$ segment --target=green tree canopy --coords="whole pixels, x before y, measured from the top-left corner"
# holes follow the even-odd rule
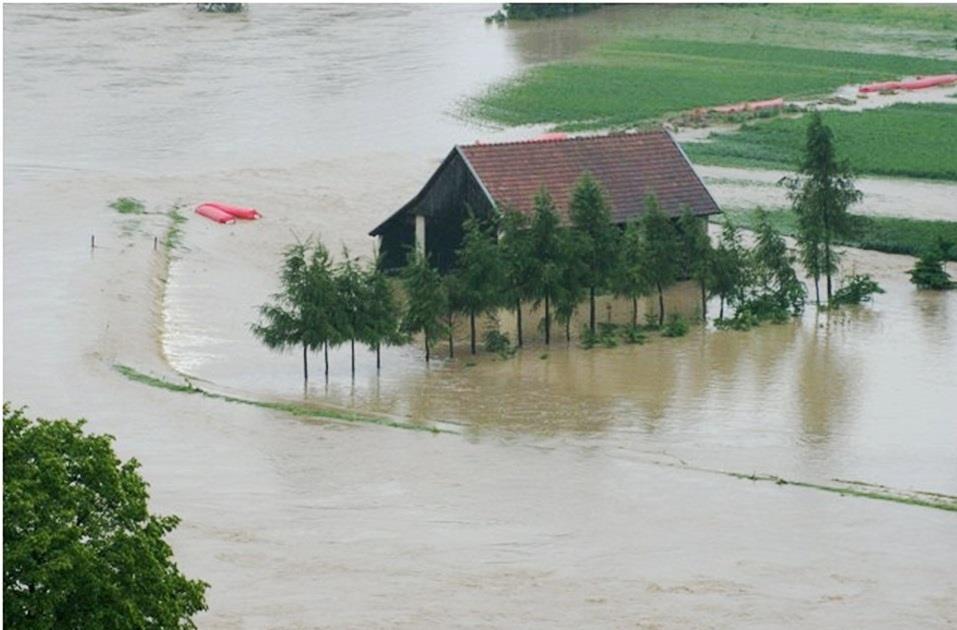
[[[523,301],[532,297],[533,270],[536,262],[533,253],[528,218],[525,214],[507,207],[502,213],[502,229],[499,247],[504,279],[504,300],[516,313],[516,322],[517,344],[520,348],[523,344],[523,327],[521,306]]]
[[[655,196],[649,195],[646,200],[646,212],[641,221],[642,239],[641,265],[648,282],[657,290],[659,305],[659,326],[664,325],[665,317],[663,290],[675,283],[681,270],[681,244],[676,230],[671,220],[661,209]]]
[[[632,300],[632,326],[638,327],[638,299],[649,291],[649,282],[643,266],[642,253],[642,231],[639,221],[630,221],[627,225],[622,238],[615,282],[615,290],[618,295]]]
[[[590,329],[594,334],[596,327],[595,298],[598,291],[608,288],[611,280],[615,262],[619,232],[611,221],[610,211],[600,186],[587,171],[580,178],[573,193],[569,208],[572,225],[580,234],[580,254],[583,258],[586,270],[585,283],[589,290],[590,311],[589,320]]]
[[[388,278],[381,270],[379,265],[374,259],[365,270],[363,276],[364,289],[363,293],[367,296],[368,302],[364,309],[366,316],[360,340],[376,352],[376,364],[378,370],[381,366],[381,345],[399,345],[405,341],[404,336],[399,332],[400,318],[400,312],[393,289]]]
[[[723,319],[725,303],[739,304],[743,299],[743,292],[748,283],[749,255],[741,241],[740,233],[729,217],[725,217],[719,244],[714,252],[712,270],[712,292],[720,298],[719,319]]]
[[[28,419],[22,411],[3,404],[3,478],[4,625],[8,628],[102,628],[106,629],[195,628],[191,616],[205,609],[205,582],[185,578],[174,562],[172,551],[164,537],[178,525],[178,517],[151,515],[147,509],[148,493],[135,458],[122,463],[113,452],[111,435],[84,435],[84,421]]]
[[[432,342],[444,332],[445,328],[442,318],[446,315],[448,306],[448,297],[441,275],[428,262],[423,253],[416,249],[412,251],[402,277],[406,295],[406,305],[402,321],[402,331],[410,335],[422,333],[424,338],[426,362],[430,360]]]
[[[702,320],[707,318],[707,300],[709,288],[712,282],[713,260],[713,250],[710,238],[708,234],[706,220],[695,216],[688,207],[685,207],[678,222],[678,233],[681,244],[683,270],[685,275],[698,283],[700,292]]]
[[[464,311],[469,315],[470,325],[470,346],[472,355],[476,353],[476,315],[489,311],[502,304],[502,289],[504,285],[504,270],[499,254],[496,236],[476,217],[470,214],[464,225],[464,239],[461,247],[457,252],[456,272],[459,279],[459,296]]]
[[[308,381],[308,350],[315,350],[322,346],[340,343],[343,338],[340,330],[342,316],[333,275],[332,264],[328,252],[321,242],[312,243],[311,239],[303,243],[298,243],[287,248],[284,253],[284,261],[280,276],[280,291],[273,295],[274,302],[260,307],[261,322],[251,325],[251,330],[267,347],[280,350],[290,347],[301,346],[303,350],[303,364],[304,380]],[[328,355],[326,355],[326,374],[328,374]]]
[[[337,305],[340,315],[338,328],[341,338],[350,342],[351,364],[351,373],[355,374],[355,341],[368,339],[372,336],[375,325],[372,312],[373,304],[365,271],[361,267],[358,259],[351,257],[348,249],[344,247],[341,262],[334,268],[333,278],[337,300]]]
[[[793,266],[794,258],[788,250],[783,238],[773,227],[765,210],[759,212],[759,223],[756,235],[756,244],[752,253],[753,259],[753,282],[748,307],[752,314],[759,319],[784,319],[788,314],[797,315],[803,310],[806,293],[805,286],[798,278]]]
[[[544,316],[543,323],[546,345],[550,344],[551,328],[551,306],[563,283],[562,268],[566,261],[563,256],[558,215],[550,195],[543,186],[534,198],[534,213],[530,229],[531,251],[532,263],[530,273],[530,292],[537,305],[544,302]]]
[[[853,230],[852,218],[848,211],[849,206],[861,199],[861,192],[855,188],[853,174],[848,162],[837,160],[832,131],[823,122],[820,112],[814,112],[808,125],[804,154],[799,170],[801,176],[783,180],[788,187],[793,207],[799,218],[799,241],[802,261],[817,285],[820,275],[826,276],[828,301],[832,294],[832,275],[837,272],[838,254],[832,247],[836,239],[848,236]]]

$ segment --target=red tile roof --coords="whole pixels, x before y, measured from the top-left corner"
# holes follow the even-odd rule
[[[468,145],[458,147],[489,194],[496,202],[528,213],[532,212],[533,198],[543,184],[549,191],[561,216],[567,219],[567,209],[575,184],[584,172],[588,171],[601,185],[611,206],[613,222],[623,222],[643,213],[647,194],[654,193],[665,213],[678,216],[686,205],[696,214],[712,214],[721,211],[670,134],[664,130],[656,131],[563,139]]]

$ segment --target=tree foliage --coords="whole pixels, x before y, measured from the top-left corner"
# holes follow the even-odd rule
[[[956,284],[946,270],[946,261],[948,252],[954,245],[942,241],[938,241],[936,246],[928,249],[916,262],[914,268],[908,271],[912,283],[920,289],[944,290],[955,288]]]
[[[532,262],[530,266],[530,295],[537,305],[544,303],[544,318],[542,322],[546,345],[550,344],[552,316],[552,307],[558,294],[568,278],[562,278],[565,266],[571,264],[569,259],[573,253],[563,251],[561,239],[561,229],[553,201],[544,186],[537,194],[534,200],[534,213],[530,228],[530,246]]]
[[[584,284],[588,287],[590,304],[589,321],[590,330],[595,334],[596,328],[595,297],[599,291],[608,288],[612,277],[619,234],[618,230],[611,221],[610,210],[600,187],[591,175],[586,171],[579,180],[573,192],[569,207],[571,222],[578,235],[578,250],[584,264]]]
[[[476,353],[476,316],[489,311],[502,304],[501,288],[503,287],[505,275],[495,236],[490,231],[477,217],[471,214],[464,224],[464,236],[462,246],[457,252],[457,267],[456,272],[459,281],[458,292],[460,305],[470,318],[470,347],[472,355]]]
[[[649,291],[649,282],[643,263],[642,229],[639,221],[630,221],[626,227],[620,245],[619,257],[614,285],[616,294],[632,300],[632,327],[638,327],[638,299]]]
[[[827,297],[830,302],[832,294],[832,276],[838,269],[838,255],[834,248],[834,243],[838,238],[848,236],[853,228],[852,218],[848,211],[849,206],[861,199],[861,192],[855,188],[853,174],[848,162],[837,160],[832,131],[823,122],[820,112],[814,112],[807,129],[804,153],[799,169],[801,176],[783,180],[788,187],[794,210],[799,218],[799,243],[802,261],[817,285],[820,275],[826,276],[827,285]]]
[[[136,460],[120,461],[112,449],[112,436],[83,434],[84,421],[28,419],[21,410],[3,406],[4,461],[3,513],[4,589],[4,625],[9,628],[95,628],[118,629],[161,628],[194,628],[192,616],[205,609],[205,582],[187,579],[178,569],[165,536],[178,525],[178,517],[151,515],[147,509],[148,493]]]
[[[730,218],[726,217],[722,229],[720,241],[714,252],[711,270],[712,276],[712,292],[720,298],[719,320],[724,319],[724,308],[726,303],[739,304],[743,301],[743,291],[749,282],[748,277],[749,272],[748,253],[742,243],[739,230],[733,223]]]
[[[303,350],[303,362],[304,380],[308,381],[308,351],[317,349],[327,344],[334,345],[342,341],[341,323],[342,315],[333,274],[332,262],[326,249],[321,242],[308,241],[289,246],[284,253],[284,261],[280,276],[280,291],[273,295],[273,302],[260,307],[261,322],[251,325],[251,331],[269,348],[282,350],[290,347],[301,346]],[[328,362],[325,369],[328,374]]]
[[[713,250],[710,238],[708,234],[706,220],[700,218],[693,215],[690,208],[685,207],[678,222],[678,233],[681,246],[683,272],[685,276],[692,279],[698,283],[700,292],[702,320],[707,318],[707,300],[709,288],[712,282],[713,270]]]
[[[759,216],[759,223],[756,235],[756,246],[751,253],[752,259],[750,282],[744,297],[744,303],[738,307],[738,311],[746,310],[750,316],[760,321],[768,319],[775,321],[783,321],[790,315],[797,315],[803,311],[806,294],[806,288],[798,278],[793,265],[794,257],[788,250],[784,239],[772,226],[765,211],[760,211]]]
[[[509,309],[514,309],[516,316],[517,344],[520,348],[523,344],[523,327],[521,305],[523,301],[533,298],[534,271],[537,259],[534,253],[528,217],[524,213],[508,208],[502,214],[501,224],[502,228],[499,246],[504,282],[503,300]]]
[[[665,313],[663,295],[663,290],[676,282],[681,270],[681,247],[679,237],[673,223],[663,211],[654,196],[649,196],[646,200],[646,212],[641,221],[641,264],[649,284],[657,290],[659,305],[659,327],[665,324]]]
[[[443,320],[448,311],[448,296],[441,275],[428,262],[424,254],[415,249],[410,256],[409,261],[404,269],[402,278],[406,294],[406,305],[401,324],[401,328],[404,333],[412,335],[419,333],[423,334],[427,363],[430,359],[432,343],[446,330]]]

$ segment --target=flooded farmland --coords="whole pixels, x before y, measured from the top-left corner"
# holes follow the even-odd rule
[[[603,36],[593,30],[487,27],[482,20],[496,6],[255,6],[245,15],[202,15],[191,6],[4,6],[4,342],[4,398],[44,416],[88,417],[91,429],[116,434],[119,453],[141,460],[156,510],[184,518],[171,540],[183,571],[213,584],[199,627],[762,627],[787,624],[820,627],[944,626],[957,622],[957,524],[953,512],[738,478],[717,472],[768,475],[825,486],[844,480],[890,487],[897,492],[957,493],[957,294],[917,293],[906,280],[910,258],[849,250],[844,265],[873,274],[887,291],[874,305],[829,316],[809,310],[799,321],[742,332],[694,329],[686,338],[589,351],[536,341],[510,361],[486,356],[425,364],[419,346],[387,349],[381,375],[365,350],[351,379],[346,348],[333,352],[331,379],[302,388],[298,356],[268,353],[248,333],[257,308],[275,289],[280,251],[295,238],[318,233],[333,250],[372,251],[368,230],[416,193],[454,143],[529,137],[539,130],[491,130],[461,117],[463,100],[528,64],[565,56]],[[182,372],[208,388],[262,400],[301,400],[456,427],[456,434],[437,435],[382,427],[303,421],[278,412],[150,388],[117,375],[114,363],[170,378]],[[266,217],[253,224],[219,226],[190,214],[169,267],[152,243],[169,229],[164,215],[120,216],[106,204],[122,194],[142,198],[151,212],[214,198],[257,207]],[[934,193],[933,218],[957,218],[945,195]],[[902,204],[910,197],[884,179],[875,192]],[[915,199],[895,214],[923,215],[925,203]]]

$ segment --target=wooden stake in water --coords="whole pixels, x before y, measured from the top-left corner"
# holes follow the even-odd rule
[[[155,252],[156,248],[157,250],[158,241],[158,237],[154,236],[153,248]]]
[[[91,245],[91,249],[95,249],[95,235],[92,235],[91,233],[91,237],[90,241]]]

